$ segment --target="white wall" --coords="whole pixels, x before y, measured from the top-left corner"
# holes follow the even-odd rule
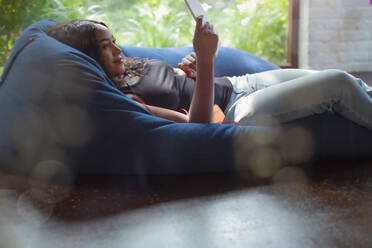
[[[299,68],[320,69],[336,68],[351,72],[364,71],[372,71],[372,6],[369,0],[300,0],[299,40]]]

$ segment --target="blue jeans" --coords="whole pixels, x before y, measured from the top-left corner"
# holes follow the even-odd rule
[[[246,125],[275,125],[315,114],[319,114],[324,112],[331,108],[335,112],[365,127],[372,129],[372,88],[359,79],[343,71],[337,70],[329,70],[319,71],[296,69],[282,69],[229,78],[233,85],[233,92],[225,111],[226,116],[226,120],[231,120]]]

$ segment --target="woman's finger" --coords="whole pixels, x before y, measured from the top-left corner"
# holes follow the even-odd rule
[[[196,70],[196,61],[195,61],[188,66],[188,67],[192,69]]]
[[[199,16],[196,18],[196,25],[195,32],[200,32],[202,30],[203,24],[203,15]]]
[[[203,32],[206,33],[214,33],[212,25],[208,22],[206,22],[203,27]]]
[[[196,78],[197,73],[195,69],[190,69],[187,74],[188,77],[192,78]]]
[[[189,67],[186,65],[182,63],[179,63],[178,66],[178,68],[182,70],[183,70],[186,74]]]
[[[192,61],[187,58],[183,58],[182,61],[183,64],[188,66],[193,63],[192,62]]]
[[[190,61],[192,63],[194,63],[196,61],[195,57],[194,57],[190,54],[186,56],[186,59]]]

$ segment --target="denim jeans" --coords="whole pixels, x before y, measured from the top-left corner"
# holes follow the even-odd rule
[[[233,92],[225,111],[226,116],[226,120],[231,120],[246,125],[275,125],[315,114],[319,114],[324,112],[331,108],[335,112],[365,127],[372,129],[372,88],[361,80],[343,71],[337,70],[329,70],[319,71],[296,69],[282,69],[235,77],[228,77],[233,85]]]

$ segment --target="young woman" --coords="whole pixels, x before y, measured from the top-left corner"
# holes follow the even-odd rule
[[[154,115],[179,122],[198,122],[203,123],[210,122],[211,118],[214,98],[213,72],[213,58],[217,48],[218,37],[209,23],[203,26],[201,17],[199,19],[196,26],[193,43],[195,52],[199,58],[196,66],[199,72],[195,81],[195,90],[188,89],[184,96],[177,90],[182,90],[177,84],[176,78],[177,72],[167,64],[161,61],[150,61],[130,58],[124,59],[121,54],[121,50],[116,44],[113,36],[105,24],[101,22],[86,20],[79,20],[58,24],[52,27],[47,31],[48,35],[62,42],[75,48],[97,60],[102,66],[107,75],[111,78],[117,87],[136,100],[143,99],[143,105]],[[188,115],[177,111],[180,107],[188,109]],[[147,87],[145,89],[137,89],[136,84]],[[188,101],[180,106],[179,101]],[[135,89],[134,91],[128,91],[127,86],[130,90]],[[151,91],[154,95],[149,95]]]
[[[213,59],[217,48],[218,36],[209,23],[202,25],[202,18],[198,18],[193,39],[194,54],[187,55],[178,66],[182,71],[172,68],[166,63],[161,61],[133,58],[123,58],[112,34],[104,23],[87,20],[79,20],[55,25],[49,29],[48,35],[83,52],[97,60],[117,87],[126,94],[138,101],[156,116],[180,122],[200,122],[205,123],[211,121],[213,104],[217,104],[226,114],[225,120],[230,120],[246,125],[270,125],[286,122],[314,114],[323,112],[330,108],[341,115],[365,127],[372,129],[372,88],[360,80],[343,71],[335,70],[316,71],[295,69],[277,70],[235,77],[213,78]],[[180,113],[179,109],[188,109],[188,114]]]

